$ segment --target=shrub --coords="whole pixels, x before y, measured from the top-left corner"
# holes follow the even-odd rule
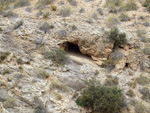
[[[14,97],[8,97],[4,103],[4,107],[7,108],[12,108],[16,105],[16,101]]]
[[[127,11],[136,10],[138,9],[138,6],[134,0],[129,0],[125,6],[125,8]]]
[[[122,90],[117,88],[118,87],[108,87],[101,85],[100,85],[99,81],[98,81],[94,78],[91,79],[85,82],[87,86],[83,91],[80,97],[77,98],[76,102],[78,105],[92,110],[92,112],[109,113],[120,113],[120,111],[124,105],[124,96]]]
[[[41,68],[39,68],[35,70],[35,76],[36,76],[41,79],[45,79],[49,77],[50,76],[48,72],[45,70]]]
[[[26,6],[30,4],[29,1],[30,0],[15,0],[14,7],[22,7]]]
[[[112,26],[113,27],[118,25],[119,23],[120,25],[120,21],[118,20],[119,19],[114,16],[112,16],[108,18],[107,22],[107,26],[111,27]]]
[[[125,13],[121,13],[119,17],[119,20],[125,22],[126,21],[130,21],[130,17],[126,14]]]
[[[145,0],[144,4],[142,5],[147,8],[148,11],[150,11],[150,0]]]
[[[147,113],[146,110],[147,109],[144,103],[137,101],[136,102],[134,106],[135,108],[135,112],[138,113]]]
[[[150,48],[144,48],[143,51],[144,54],[146,55],[150,55]]]
[[[62,17],[65,17],[70,16],[71,13],[70,8],[66,7],[65,7],[61,9],[59,13]]]
[[[10,53],[8,52],[3,52],[1,53],[0,54],[0,63],[2,63],[7,57]]]
[[[105,85],[108,86],[117,86],[118,84],[118,78],[114,77],[109,77],[111,78],[107,78],[105,82]]]
[[[135,95],[133,91],[134,90],[129,89],[131,90],[127,90],[129,91],[125,94],[131,97],[134,97]]]
[[[145,85],[150,83],[150,78],[149,78],[145,76],[142,75],[136,79],[136,82],[141,85]]]
[[[17,60],[17,64],[23,65],[22,64],[24,63],[22,59],[23,58],[18,58]]]
[[[140,88],[140,92],[143,96],[141,97],[148,102],[150,101],[150,89],[146,87],[145,87],[141,89]]]
[[[115,51],[111,53],[108,58],[108,62],[106,62],[114,65],[118,63],[118,61],[122,59],[124,55],[120,52],[119,51]]]
[[[53,3],[55,0],[38,0],[38,4],[46,5],[49,4]]]
[[[48,113],[45,108],[43,104],[44,103],[36,103],[37,105],[34,111],[34,113]]]
[[[114,5],[115,6],[120,6],[121,5],[123,0],[106,0],[106,6]]]
[[[19,27],[23,25],[23,20],[19,20],[21,21],[16,22],[13,27],[14,30],[18,29]]]
[[[3,71],[3,75],[8,74],[11,72],[7,69],[6,69]]]
[[[43,14],[43,19],[44,19],[48,18],[49,14],[49,12],[47,12]]]
[[[52,11],[56,11],[57,10],[57,6],[53,5],[51,5],[51,7]]]
[[[108,32],[107,33],[107,37],[110,41],[110,42],[114,43],[114,47],[117,47],[118,46],[127,44],[126,34],[124,33],[119,33],[119,32],[118,28],[113,28]]]
[[[41,30],[45,32],[46,33],[50,31],[50,25],[46,22],[42,24],[41,24],[39,28]]]
[[[75,6],[77,6],[77,4],[76,0],[66,0],[68,1],[70,5]]]
[[[66,53],[63,49],[57,48],[55,48],[51,50],[49,54],[49,56],[56,65],[64,65],[67,59]]]
[[[67,92],[67,86],[66,85],[62,83],[57,80],[53,80],[55,81],[52,81],[50,87],[50,91],[54,90],[52,89],[57,89],[57,90],[65,92],[66,90]]]
[[[7,12],[3,12],[2,16],[3,14],[3,17],[16,17],[17,15],[12,11],[5,11]]]
[[[0,27],[0,31],[3,31],[2,27],[1,29]]]

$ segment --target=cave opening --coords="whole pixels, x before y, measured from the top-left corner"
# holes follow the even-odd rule
[[[90,56],[83,54],[80,50],[78,45],[73,43],[67,42],[66,41],[66,45],[65,50],[69,53],[74,54],[72,55],[77,55],[82,57],[83,56],[90,57]]]
[[[74,43],[67,42],[67,46],[66,50],[69,52],[74,53],[82,54],[77,44],[72,44]]]

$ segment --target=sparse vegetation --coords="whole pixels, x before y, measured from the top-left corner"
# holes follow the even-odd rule
[[[39,68],[35,70],[35,76],[41,79],[46,79],[50,76],[48,72],[45,70],[41,68]]]
[[[57,10],[57,6],[53,5],[51,5],[51,7],[52,11],[56,11]]]
[[[3,31],[1,27],[0,29],[0,32]]]
[[[127,4],[125,6],[126,11],[138,10],[137,9],[139,8],[135,1],[133,0],[128,0]]]
[[[4,106],[7,108],[13,108],[16,104],[15,98],[13,97],[8,97],[4,103]]]
[[[130,17],[126,14],[125,13],[121,13],[119,17],[119,20],[124,22],[129,21],[130,21]]]
[[[71,15],[71,11],[70,8],[66,7],[63,7],[59,12],[59,13],[62,17],[66,17]]]
[[[17,59],[17,64],[18,64],[22,65],[23,63],[23,61],[21,57]]]
[[[116,25],[120,24],[120,22],[117,17],[113,16],[109,17],[106,24],[107,24],[107,26],[111,27],[118,26]]]
[[[29,1],[30,0],[15,0],[14,5],[14,7],[22,7],[26,6],[30,4]]]
[[[146,85],[150,83],[150,78],[146,77],[148,76],[140,75],[136,80],[137,83],[141,85]]]
[[[144,5],[143,3],[144,8],[145,6],[150,13],[150,0],[145,0]]]
[[[107,37],[110,41],[110,42],[114,43],[114,47],[118,47],[118,46],[127,44],[126,34],[124,33],[120,33],[118,29],[119,28],[113,28],[108,32],[107,33]]]
[[[138,113],[148,113],[146,111],[146,107],[144,103],[139,101],[136,101],[134,106],[135,108],[135,112]]]
[[[58,48],[53,48],[49,53],[49,58],[52,59],[53,62],[57,65],[64,65],[67,60],[66,52],[62,49]]]
[[[75,6],[77,6],[77,4],[76,0],[66,0],[68,1],[70,5]]]
[[[47,12],[43,14],[43,19],[47,19],[49,15],[49,12]]]
[[[143,99],[147,101],[148,103],[150,100],[150,89],[147,87],[143,87],[145,88],[140,89],[140,93],[143,95],[142,98]]]
[[[105,80],[105,85],[108,86],[117,86],[119,82],[117,77],[110,77]]]
[[[129,89],[131,90],[127,90],[129,91],[125,94],[128,95],[130,97],[134,97],[135,95],[133,91],[134,90]]]
[[[6,69],[3,71],[3,75],[8,74],[11,72],[7,69]]]
[[[41,30],[45,32],[45,33],[49,32],[50,28],[51,28],[49,24],[46,22],[42,24],[41,24],[39,28]]]
[[[54,89],[65,92],[66,90],[67,92],[67,86],[66,85],[62,83],[57,80],[56,80],[52,81],[52,82],[50,86],[50,91],[54,90]]]
[[[106,6],[114,5],[115,6],[120,6],[122,4],[123,0],[106,0]]]
[[[118,87],[108,87],[101,85],[99,81],[98,81],[94,78],[91,79],[85,82],[87,86],[81,94],[81,96],[77,98],[76,103],[80,106],[84,107],[91,110],[93,112],[112,113],[120,113],[120,110],[123,108],[124,104],[124,96],[122,90],[117,88]]]
[[[2,63],[7,57],[10,53],[8,52],[3,52],[1,53],[0,54],[0,63]]]
[[[146,55],[150,55],[150,48],[144,48],[143,51],[144,54]]]

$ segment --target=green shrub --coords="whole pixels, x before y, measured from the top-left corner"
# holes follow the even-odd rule
[[[56,11],[57,10],[57,6],[53,5],[51,5],[51,7],[52,11]]]
[[[1,29],[0,27],[0,31],[3,31],[2,27]]]
[[[108,32],[107,33],[107,37],[110,41],[110,42],[114,43],[114,47],[117,47],[118,46],[127,44],[126,34],[124,33],[119,33],[119,32],[118,28],[113,28]]]
[[[22,65],[23,63],[23,62],[22,58],[18,58],[17,60],[17,64],[18,64]]]
[[[0,54],[0,63],[2,63],[7,57],[10,53],[8,52],[3,52],[1,53]]]
[[[138,6],[134,0],[129,0],[125,6],[125,8],[127,11],[136,10],[139,8]]]
[[[66,53],[63,49],[57,48],[55,48],[51,50],[49,54],[49,58],[51,58],[53,62],[57,65],[64,65],[67,59],[66,54]]]
[[[99,81],[98,81],[94,78],[91,79],[85,82],[87,86],[83,91],[81,94],[81,96],[77,98],[76,102],[77,104],[78,105],[86,108],[92,110],[92,112],[99,113],[120,113],[120,112],[124,105],[124,96],[122,90],[117,88],[118,87],[108,87],[101,85],[100,85]]]
[[[150,0],[145,0],[144,4],[142,5],[147,8],[148,11],[150,11]]]
[[[70,8],[66,7],[64,7],[60,10],[59,14],[63,17],[71,16],[70,15],[71,13]]]

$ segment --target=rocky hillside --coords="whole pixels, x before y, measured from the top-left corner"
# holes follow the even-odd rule
[[[117,86],[121,89],[124,95],[124,102],[125,106],[118,113],[150,113],[150,30],[150,0],[131,0],[127,1],[121,0],[0,0],[0,113],[87,113],[94,112],[94,110],[87,107],[80,107],[76,102],[77,98],[82,95],[82,91],[86,88],[84,81],[94,77],[103,85],[109,87]],[[105,113],[100,110],[94,113]],[[117,113],[112,111],[107,113]]]

